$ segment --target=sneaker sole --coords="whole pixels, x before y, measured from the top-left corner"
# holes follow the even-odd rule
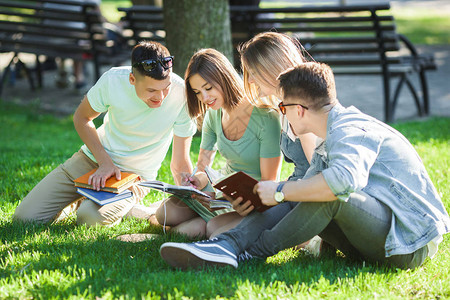
[[[175,268],[178,268],[183,270],[190,269],[200,269],[206,266],[214,266],[219,267],[232,266],[236,269],[238,265],[237,261],[227,258],[215,256],[205,252],[191,248],[181,243],[166,243],[160,247],[160,254],[163,259],[170,265]],[[220,259],[222,261],[217,261]]]

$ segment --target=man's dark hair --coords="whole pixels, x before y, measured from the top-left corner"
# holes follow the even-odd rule
[[[133,48],[131,55],[131,63],[134,74],[138,73],[141,75],[148,76],[154,79],[158,80],[162,80],[168,77],[170,73],[170,69],[164,69],[161,64],[157,64],[157,66],[151,71],[145,71],[142,65],[135,66],[135,64],[149,59],[156,59],[161,60],[165,57],[170,56],[168,49],[160,43],[152,41],[142,41]]]
[[[302,99],[302,104],[314,110],[318,110],[328,104],[334,103],[336,100],[336,90],[334,76],[330,67],[324,63],[310,62],[304,63],[289,69],[280,74],[278,78],[279,82],[279,88],[284,99],[289,98],[298,98]]]

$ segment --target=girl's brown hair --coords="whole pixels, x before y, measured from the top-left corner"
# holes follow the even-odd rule
[[[216,88],[220,88],[223,92],[224,102],[224,108],[227,110],[231,110],[241,102],[244,96],[244,91],[243,82],[239,75],[230,62],[223,54],[216,50],[208,48],[210,49],[201,49],[192,56],[185,72],[185,79],[187,100],[189,115],[193,118],[202,118],[206,112],[207,106],[198,99],[190,85],[189,79],[196,74],[200,75],[203,79]]]

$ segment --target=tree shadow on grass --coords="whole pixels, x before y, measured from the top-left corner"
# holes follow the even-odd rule
[[[185,237],[175,234],[160,235],[157,239],[134,243],[125,243],[114,239],[120,232],[105,228],[88,228],[71,223],[51,225],[20,224],[5,222],[1,229],[2,242],[0,254],[3,266],[0,270],[2,277],[11,278],[11,282],[18,281],[29,282],[21,287],[25,292],[25,297],[44,298],[66,297],[88,293],[87,298],[102,297],[106,295],[116,298],[125,295],[131,298],[140,298],[150,296],[161,296],[165,298],[170,294],[175,297],[181,295],[194,298],[214,298],[218,295],[224,297],[236,296],[241,290],[265,290],[269,295],[280,287],[287,293],[295,293],[302,289],[313,289],[322,284],[333,285],[345,278],[354,278],[362,275],[390,273],[394,270],[384,266],[366,265],[328,253],[318,260],[301,252],[289,250],[267,260],[253,260],[243,263],[236,270],[230,267],[219,269],[209,267],[199,271],[183,271],[171,269],[160,257],[159,248],[164,242],[173,241],[186,242]],[[141,232],[158,231],[158,229],[143,226]],[[272,286],[275,282],[282,287]]]

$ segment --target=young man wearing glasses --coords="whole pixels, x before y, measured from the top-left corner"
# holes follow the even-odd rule
[[[47,222],[64,217],[64,213],[78,201],[80,196],[76,191],[73,180],[95,168],[99,169],[88,179],[97,190],[104,186],[106,180],[113,176],[120,180],[120,170],[136,173],[144,180],[154,180],[173,140],[171,168],[176,184],[180,183],[180,172],[192,172],[192,166],[189,156],[191,139],[196,130],[195,124],[190,118],[187,111],[184,81],[177,75],[172,72],[173,58],[164,46],[155,42],[142,42],[133,49],[131,56],[132,67],[117,67],[105,72],[84,98],[74,114],[74,125],[84,144],[78,152],[44,178],[23,200],[15,211],[14,220]],[[91,225],[112,225],[121,220],[148,192],[146,188],[136,185],[132,187],[133,197],[101,206],[89,200],[84,200],[79,207],[77,213],[77,223]],[[92,121],[104,112],[103,125],[96,129]]]
[[[231,266],[238,267],[238,261],[254,257],[265,258],[275,254],[279,251],[302,243],[317,235],[330,244],[340,250],[347,256],[380,263],[387,263],[399,268],[414,268],[420,266],[428,256],[433,257],[444,234],[450,231],[449,216],[418,155],[410,143],[398,132],[384,123],[362,113],[354,107],[344,108],[337,100],[333,73],[327,65],[309,61],[279,75],[279,87],[284,100],[280,107],[281,112],[286,115],[296,136],[311,132],[324,140],[316,149],[310,167],[302,180],[281,183],[269,181],[260,182],[253,188],[264,204],[273,207],[263,213],[252,212],[235,228],[210,240],[187,244],[183,243],[166,243],[161,246],[161,256],[172,266],[181,268],[200,267],[204,265]],[[235,205],[244,199],[239,198],[235,200],[229,198]]]

